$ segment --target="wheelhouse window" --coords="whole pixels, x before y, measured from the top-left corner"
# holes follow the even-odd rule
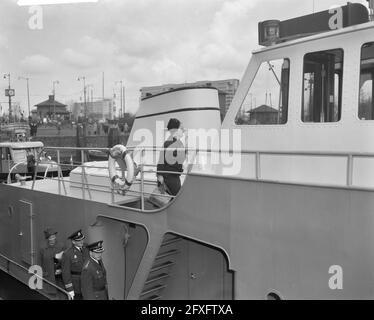
[[[374,83],[374,42],[368,43],[362,46],[361,54],[360,77],[359,102],[358,115],[359,119],[364,120],[374,120],[374,105],[373,101]]]
[[[263,62],[259,68],[255,78],[239,111],[234,122],[238,125],[270,125],[283,124],[287,123],[288,113],[289,81],[290,64],[289,59],[281,59],[277,60]]]
[[[332,50],[309,53],[304,56],[303,89],[302,112],[302,122],[313,122],[317,123],[332,122],[338,122],[341,118],[342,87],[343,71],[343,49]]]
[[[20,162],[25,162],[27,159],[26,154],[26,150],[24,149],[13,149],[13,161],[17,163]]]

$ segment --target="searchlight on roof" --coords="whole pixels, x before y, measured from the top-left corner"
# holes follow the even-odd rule
[[[368,9],[364,5],[356,3],[348,3],[347,5],[340,7],[335,6],[327,10],[287,20],[283,21],[275,20],[268,20],[260,22],[258,26],[259,38],[259,44],[263,46],[272,46],[278,43],[286,42],[291,40],[316,34],[360,24],[370,21]],[[373,6],[374,0],[369,0],[369,5]]]
[[[20,6],[25,6],[44,5],[64,4],[69,4],[88,3],[96,3],[99,1],[97,0],[18,0],[17,4]]]

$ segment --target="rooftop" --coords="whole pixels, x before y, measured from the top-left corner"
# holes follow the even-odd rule
[[[249,113],[278,113],[278,110],[266,105],[262,105],[254,109],[247,111]]]
[[[50,107],[66,107],[67,105],[61,103],[56,100],[55,101],[54,95],[49,95],[49,99],[40,103],[35,105],[37,107],[47,106]]]

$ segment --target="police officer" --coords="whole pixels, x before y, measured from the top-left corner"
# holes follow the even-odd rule
[[[40,265],[43,271],[43,278],[63,288],[62,278],[62,274],[61,261],[63,253],[63,246],[58,242],[56,237],[57,233],[53,228],[47,228],[44,232],[45,237],[46,241],[46,246],[41,249],[40,254]],[[57,292],[55,288],[47,285],[47,293],[55,295]]]
[[[89,253],[90,257],[84,264],[81,277],[81,282],[83,298],[85,300],[108,300],[108,291],[107,286],[106,271],[103,264],[102,259],[102,253],[104,249],[102,245],[103,241],[98,241],[87,246],[90,252]]]
[[[88,259],[89,256],[87,248],[83,246],[83,241],[85,237],[81,230],[78,230],[68,237],[72,242],[72,246],[63,253],[62,260],[62,276],[66,291],[68,291],[71,297],[75,300],[82,300],[81,283],[80,279],[83,265],[84,261]]]

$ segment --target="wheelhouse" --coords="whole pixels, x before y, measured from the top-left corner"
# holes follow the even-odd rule
[[[30,155],[34,157],[35,160],[39,159],[38,160],[39,171],[45,172],[45,171],[48,166],[48,170],[52,172],[56,170],[55,162],[51,161],[46,155],[44,151],[44,144],[39,141],[27,141],[23,142],[6,142],[0,143],[0,172],[3,179],[10,173],[27,173],[27,162]]]
[[[335,30],[319,30],[318,34],[307,36],[310,30],[304,30],[307,35],[299,35],[297,40],[285,40],[281,38],[264,48],[255,51],[243,78],[240,87],[223,124],[223,128],[238,128],[251,139],[242,139],[242,150],[305,151],[343,151],[374,152],[373,146],[368,144],[362,137],[372,136],[373,104],[373,82],[374,40],[372,36],[373,23],[368,22],[367,12],[365,6],[354,4],[351,15],[359,14],[358,23],[348,27],[343,19],[340,27]],[[291,20],[279,24],[285,29],[305,23],[305,19],[310,20],[310,16],[298,18],[298,22]],[[329,15],[325,12],[313,15],[315,20],[314,24],[321,24],[320,19],[325,17],[326,25],[334,15],[335,10]],[[260,35],[260,44],[268,43]],[[342,7],[346,10],[353,5]],[[363,8],[366,12],[366,18],[362,12]],[[287,33],[282,36],[287,39]]]

